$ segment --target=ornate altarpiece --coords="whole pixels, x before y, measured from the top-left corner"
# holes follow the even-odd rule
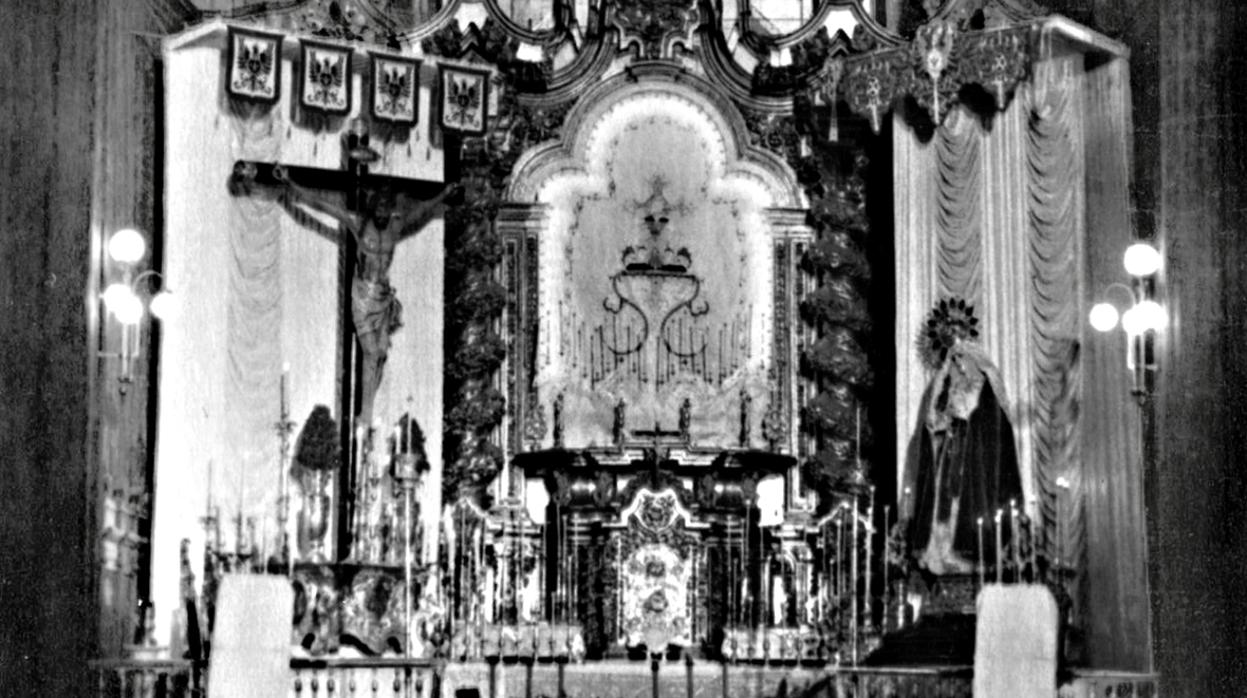
[[[607,654],[662,640],[730,658],[856,659],[861,640],[889,619],[888,565],[878,565],[880,521],[865,476],[878,444],[871,436],[874,375],[893,369],[871,360],[875,323],[869,303],[871,228],[866,212],[870,135],[899,100],[924,131],[940,129],[968,86],[986,95],[986,112],[1007,107],[1051,27],[1030,5],[1012,0],[946,3],[909,41],[880,27],[857,1],[826,2],[803,28],[782,37],[722,31],[714,8],[689,2],[629,2],[560,6],[554,29],[525,29],[491,1],[450,3],[410,31],[387,21],[294,26],[297,30],[348,41],[379,39],[426,60],[488,73],[492,98],[481,104],[485,133],[429,132],[426,148],[445,153],[445,175],[465,183],[465,199],[446,213],[442,451],[430,488],[443,496],[430,583],[439,587],[429,608],[452,633],[447,652],[454,657]],[[270,28],[290,27],[291,10],[260,16]],[[731,591],[719,602],[711,588]],[[683,604],[669,596],[687,589]]]

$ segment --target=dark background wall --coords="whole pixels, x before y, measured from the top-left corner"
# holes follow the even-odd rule
[[[125,516],[102,520],[107,495],[124,506],[139,504],[146,479],[146,360],[135,363],[136,382],[122,395],[118,362],[97,353],[118,350],[118,326],[99,322],[98,289],[122,274],[102,261],[101,240],[123,226],[151,232],[155,224],[157,35],[180,27],[188,6],[174,1],[6,0],[0,19],[0,43],[6,57],[0,75],[0,156],[5,182],[0,195],[0,696],[85,696],[88,659],[117,653],[132,638],[139,544],[116,540],[122,532],[136,533],[140,522]]]
[[[1160,340],[1160,373],[1156,395],[1144,421],[1151,457],[1145,458],[1154,667],[1162,676],[1163,696],[1241,695],[1247,682],[1247,589],[1241,582],[1247,569],[1247,469],[1241,461],[1247,424],[1247,327],[1247,145],[1242,124],[1247,114],[1247,4],[1230,0],[1064,0],[1047,5],[1126,43],[1130,47],[1135,134],[1134,196],[1136,233],[1156,240],[1168,260],[1161,291],[1170,313],[1172,325]]]
[[[143,450],[126,426],[110,437],[108,429],[133,422],[141,401],[122,402],[106,363],[96,363],[95,350],[112,340],[98,324],[91,294],[107,273],[92,242],[119,224],[152,221],[151,191],[118,185],[154,177],[142,133],[151,133],[151,52],[136,33],[175,30],[185,6],[176,0],[118,3],[101,0],[7,0],[0,35],[6,58],[0,77],[0,157],[7,186],[0,188],[0,580],[0,695],[80,695],[85,661],[118,643],[124,609],[100,604],[97,531],[101,481],[114,482]],[[1169,260],[1163,287],[1173,322],[1161,345],[1161,376],[1151,411],[1151,455],[1146,474],[1155,667],[1165,696],[1239,695],[1247,681],[1247,594],[1241,581],[1247,568],[1247,467],[1240,464],[1247,429],[1247,220],[1247,147],[1240,125],[1247,114],[1247,6],[1232,0],[1058,0],[1047,5],[1123,41],[1132,49],[1136,224],[1139,234],[1156,237]]]
[[[4,135],[0,147],[6,185],[0,188],[0,470],[0,671],[0,695],[31,695],[36,686],[46,695],[74,695],[75,673],[91,652],[95,639],[95,611],[90,579],[88,444],[90,340],[84,294],[88,284],[95,77],[96,3],[73,0],[32,1],[6,2],[0,35],[5,57],[2,82]]]

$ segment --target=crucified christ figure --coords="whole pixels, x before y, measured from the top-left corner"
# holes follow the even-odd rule
[[[393,192],[385,187],[370,194],[361,212],[356,213],[315,194],[290,180],[282,166],[275,166],[272,174],[288,191],[292,202],[326,214],[336,219],[353,235],[357,246],[357,262],[351,286],[351,305],[354,328],[361,350],[360,412],[357,424],[371,425],[373,402],[379,386],[390,345],[390,337],[401,325],[401,305],[389,280],[388,273],[397,243],[420,232],[433,217],[439,205],[462,188],[460,184],[449,184],[432,200],[410,202],[400,207]]]

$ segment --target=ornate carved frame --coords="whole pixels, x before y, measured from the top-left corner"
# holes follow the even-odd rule
[[[515,163],[495,227],[505,247],[501,277],[511,299],[502,320],[510,350],[503,368],[510,409],[501,429],[508,456],[524,451],[535,426],[529,417],[536,399],[531,368],[537,328],[537,239],[547,214],[545,204],[533,203],[537,196],[536,186],[551,174],[581,167],[578,158],[590,128],[602,114],[621,101],[646,94],[674,94],[694,102],[715,120],[727,146],[727,170],[751,174],[770,184],[777,205],[766,210],[773,247],[773,336],[774,376],[771,403],[776,420],[785,426],[769,440],[774,450],[793,454],[797,446],[797,420],[793,419],[797,396],[793,368],[797,359],[792,328],[799,323],[800,255],[814,236],[806,223],[807,199],[790,166],[775,152],[758,146],[742,113],[725,92],[706,80],[662,61],[635,62],[629,71],[604,80],[585,93],[566,114],[559,138],[526,150]]]

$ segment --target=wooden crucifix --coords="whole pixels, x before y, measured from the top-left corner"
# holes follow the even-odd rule
[[[286,192],[288,204],[321,212],[333,217],[350,235],[332,235],[340,244],[345,302],[340,322],[342,387],[339,414],[349,415],[354,419],[342,419],[342,452],[348,464],[352,456],[352,436],[355,426],[371,427],[373,405],[389,350],[391,334],[401,325],[401,307],[388,276],[396,244],[420,232],[435,214],[438,206],[461,188],[457,185],[369,173],[368,165],[380,158],[369,145],[369,136],[359,121],[344,138],[343,169],[333,170],[249,161],[236,161],[230,188],[236,193],[249,194],[253,184]],[[338,203],[333,192],[345,193],[345,206]],[[404,205],[396,198],[398,191],[406,194]]]

